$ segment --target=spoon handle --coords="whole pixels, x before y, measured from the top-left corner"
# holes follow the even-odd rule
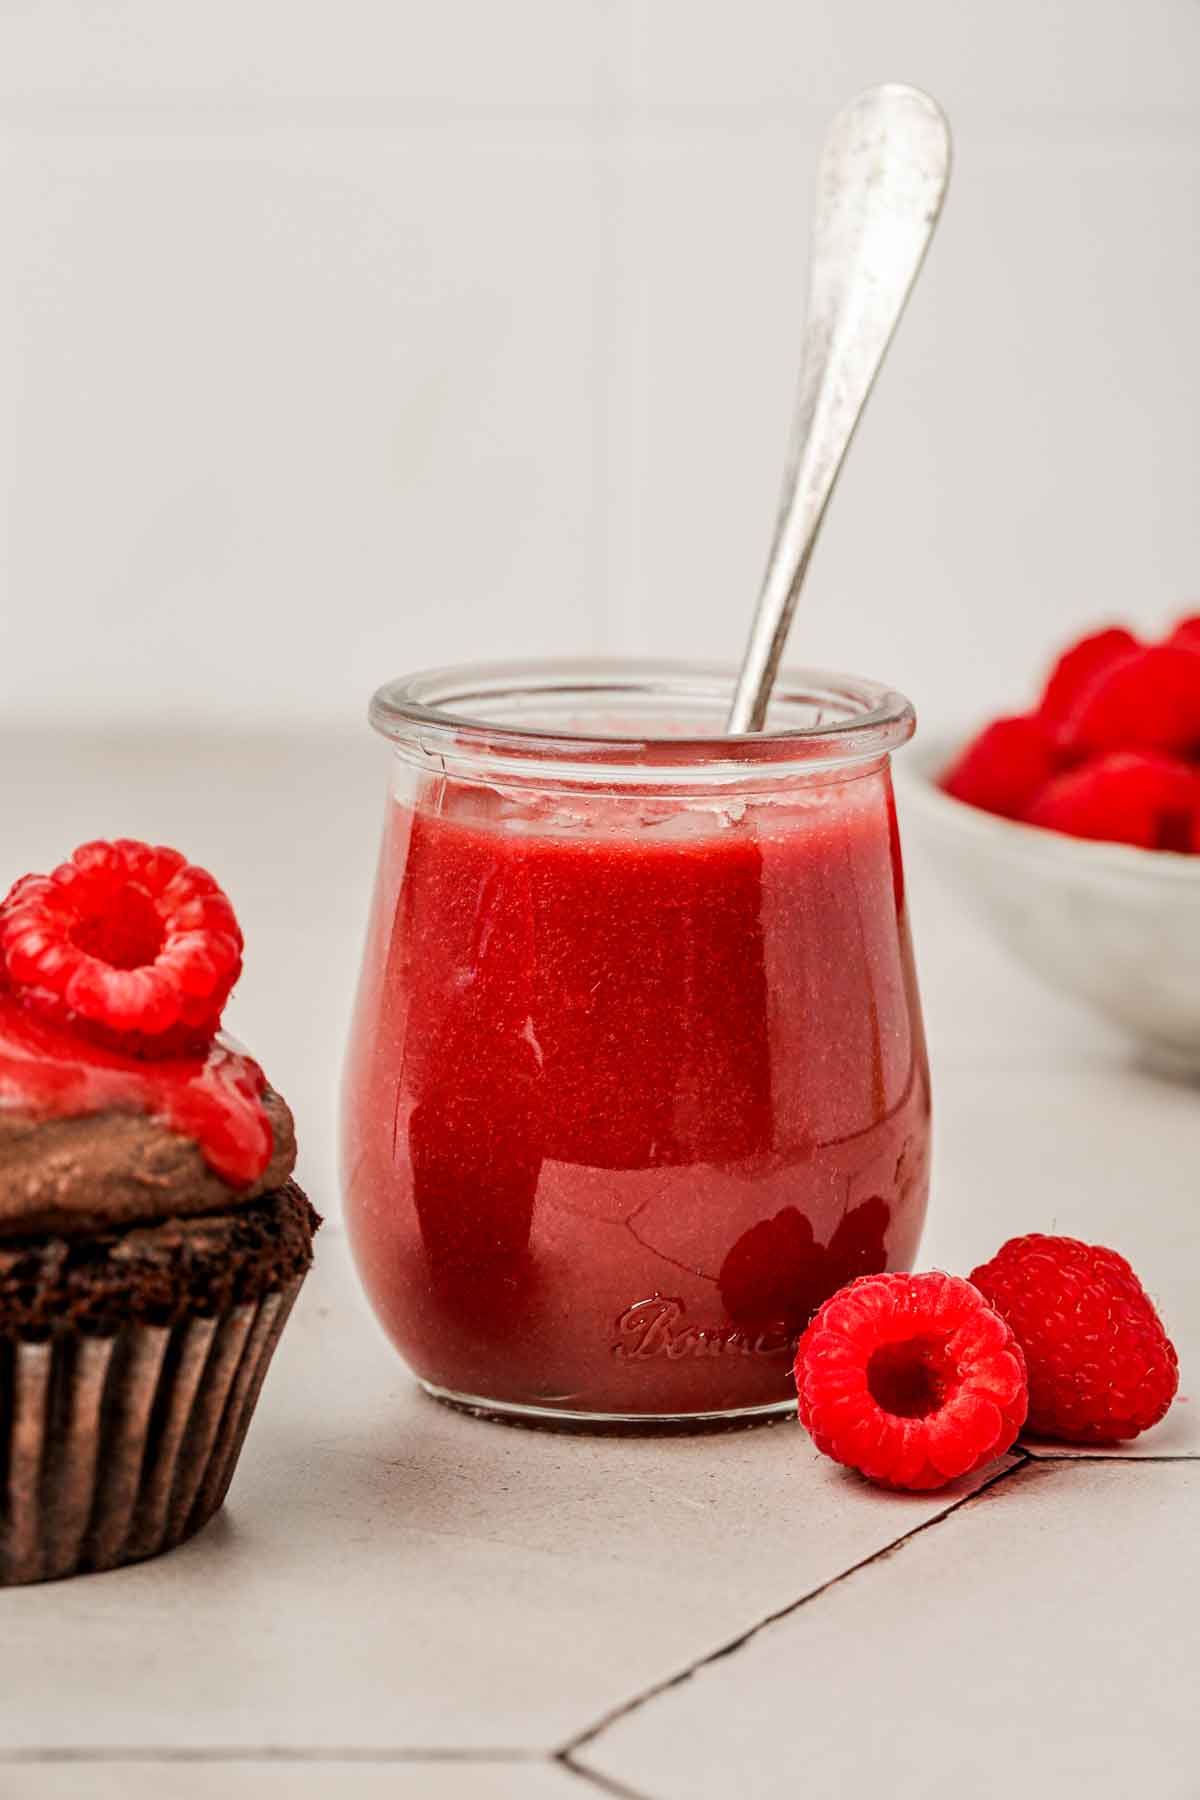
[[[800,383],[779,514],[759,601],[727,726],[729,734],[761,730],[803,578],[831,492],[856,426],[924,256],[941,209],[950,168],[950,134],[944,115],[928,96],[903,84],[885,84],[858,95],[836,117],[823,148],[818,178],[808,312],[803,345]]]

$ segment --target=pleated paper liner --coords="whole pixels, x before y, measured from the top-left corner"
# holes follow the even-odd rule
[[[44,1342],[0,1341],[0,1585],[16,1585],[106,1569],[160,1554],[192,1535],[219,1509],[227,1492],[266,1371],[304,1276],[271,1294],[219,1317],[192,1317],[170,1327],[132,1324],[107,1337],[73,1334]]]

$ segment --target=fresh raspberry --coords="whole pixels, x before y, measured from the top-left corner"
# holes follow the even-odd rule
[[[1086,688],[1062,722],[1059,732],[1060,747],[1070,757],[1084,757],[1116,750],[1153,750],[1186,754],[1200,747],[1200,658],[1195,651],[1176,642],[1135,650],[1111,666]]]
[[[1027,1387],[1024,1360],[1011,1330],[974,1287],[959,1277],[937,1273],[867,1275],[853,1282],[824,1304],[801,1339],[795,1363],[800,1418],[819,1450],[885,1486],[916,1490],[936,1489],[999,1456],[1011,1445],[1026,1415]]]
[[[1085,691],[1104,673],[1139,649],[1138,640],[1126,628],[1112,627],[1084,637],[1062,655],[1051,671],[1039,708],[1039,716],[1051,730],[1058,728],[1072,712]]]
[[[1041,720],[1035,717],[1002,718],[988,725],[966,748],[942,778],[941,787],[955,798],[985,811],[1014,819],[1021,817],[1037,793],[1057,770],[1052,740]]]
[[[1030,1393],[1028,1429],[1037,1434],[1081,1444],[1104,1444],[1132,1438],[1158,1422],[1167,1413],[1178,1384],[1178,1359],[1155,1308],[1127,1261],[1114,1251],[1066,1237],[1032,1234],[1008,1240],[990,1261],[974,1270],[971,1279],[1010,1325],[1026,1356]]]
[[[26,875],[13,886],[0,908],[0,966],[5,984],[26,1007],[59,1025],[112,1048],[139,1055],[176,1055],[195,1050],[216,1031],[224,1004],[241,968],[242,935],[229,901],[208,873],[187,863],[179,852],[130,840],[84,844],[49,875]]]
[[[1200,773],[1183,761],[1160,754],[1133,751],[1110,753],[1056,777],[1035,798],[1025,817],[1029,823],[1082,838],[1119,842],[1155,850],[1191,851],[1200,819]]]

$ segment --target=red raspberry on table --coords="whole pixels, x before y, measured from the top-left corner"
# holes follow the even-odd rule
[[[106,1046],[137,1055],[163,1056],[194,1052],[216,1031],[223,1006],[241,970],[242,935],[230,902],[208,873],[187,863],[179,851],[128,840],[84,844],[49,875],[27,875],[16,883],[0,907],[0,982],[30,1011]]]
[[[942,777],[941,787],[955,798],[986,811],[1014,819],[1021,817],[1034,797],[1057,770],[1052,740],[1041,720],[1035,717],[1011,717],[995,721],[976,736]]]
[[[1063,752],[1074,758],[1120,750],[1155,750],[1185,754],[1200,747],[1200,659],[1195,650],[1177,642],[1140,649],[1115,663],[1086,688],[1060,725],[1058,739]]]
[[[1126,628],[1112,627],[1084,637],[1062,655],[1051,671],[1039,708],[1039,716],[1049,728],[1054,729],[1061,725],[1074,709],[1082,694],[1103,674],[1140,648],[1138,641]]]
[[[972,1281],[1010,1325],[1024,1352],[1029,1377],[1029,1431],[1079,1444],[1104,1444],[1132,1438],[1156,1423],[1166,1414],[1178,1386],[1178,1357],[1154,1307],[1128,1262],[1114,1251],[1066,1237],[1033,1234],[1010,1239],[990,1261],[972,1271]]]
[[[1155,850],[1191,851],[1200,819],[1200,772],[1180,760],[1153,752],[1112,752],[1056,777],[1036,796],[1025,815],[1028,823],[1081,838],[1119,842]]]
[[[1010,1447],[1026,1415],[1027,1387],[1024,1361],[1011,1329],[974,1286],[958,1277],[936,1273],[865,1275],[837,1293],[820,1309],[800,1341],[795,1366],[800,1418],[819,1450],[882,1485],[911,1490],[936,1489],[994,1459]]]

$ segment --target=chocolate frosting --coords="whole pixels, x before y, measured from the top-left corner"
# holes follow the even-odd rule
[[[196,1143],[143,1113],[113,1111],[51,1119],[18,1109],[0,1108],[0,1239],[50,1232],[67,1235],[141,1222],[222,1212],[285,1185],[296,1160],[294,1121],[283,1097],[267,1087],[261,1099],[271,1127],[273,1146],[267,1169],[251,1186],[235,1190],[210,1170]]]

